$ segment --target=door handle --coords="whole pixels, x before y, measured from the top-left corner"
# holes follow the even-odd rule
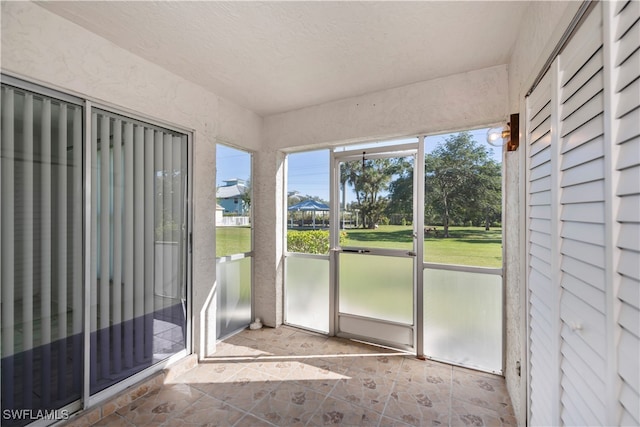
[[[353,253],[363,254],[366,253],[370,253],[370,250],[362,249],[345,249],[341,250],[344,252]]]

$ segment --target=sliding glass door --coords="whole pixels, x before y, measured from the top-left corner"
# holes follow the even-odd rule
[[[94,107],[78,99],[27,85],[3,85],[1,103],[0,223],[1,333],[2,425],[25,425],[42,416],[58,420],[84,405],[103,399],[116,389],[106,389],[150,367],[160,368],[159,362],[186,354],[188,339],[187,314],[187,210],[188,178],[187,135]]]
[[[59,408],[81,397],[83,346],[82,261],[82,205],[83,107],[74,100],[61,100],[2,85],[1,142],[1,261],[2,409],[33,410]],[[14,425],[25,424],[24,420],[8,420],[3,418],[2,424]]]
[[[91,173],[92,191],[91,242],[91,393],[96,392],[184,349],[186,344],[185,239],[185,207],[187,156],[187,139],[184,135],[94,108],[92,112]]]

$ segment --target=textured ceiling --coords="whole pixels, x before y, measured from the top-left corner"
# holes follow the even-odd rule
[[[120,46],[261,115],[267,115],[458,73],[507,63],[528,2],[451,2],[321,2],[183,2],[88,2],[39,2],[43,7],[98,34]]]

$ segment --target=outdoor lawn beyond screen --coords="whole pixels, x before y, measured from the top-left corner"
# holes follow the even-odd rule
[[[502,264],[502,240],[501,219],[502,211],[501,172],[501,149],[493,148],[486,143],[486,129],[425,137],[425,200],[424,258],[426,262],[500,268]]]
[[[489,146],[486,142],[486,129],[425,137],[424,262],[498,268],[502,267],[502,236],[501,149]],[[371,173],[359,174],[356,167],[359,162],[345,163],[341,178],[340,199],[340,246],[383,248],[413,250],[413,185],[412,164],[401,159],[395,162],[372,161],[367,163]],[[287,230],[288,252],[329,254],[329,195],[328,180],[329,162],[327,150],[291,154],[289,158]],[[376,181],[383,174],[386,179]],[[348,174],[353,171],[353,180]]]

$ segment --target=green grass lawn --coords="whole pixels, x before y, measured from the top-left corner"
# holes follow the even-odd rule
[[[479,266],[488,267],[502,267],[502,250],[501,245],[502,233],[501,228],[493,228],[486,232],[483,227],[449,227],[450,238],[442,238],[442,226],[437,226],[439,237],[431,236],[425,237],[424,260],[428,262]],[[412,246],[412,226],[405,226],[384,225],[375,230],[361,229],[348,229],[346,246],[365,246],[379,248],[389,248],[410,250]]]
[[[502,267],[502,251],[501,244],[502,232],[500,228],[493,228],[486,232],[483,227],[450,227],[450,238],[430,236],[425,237],[425,262],[479,266],[488,267]],[[408,250],[412,249],[412,226],[404,226],[384,225],[375,230],[361,229],[348,229],[345,246],[351,246],[404,249]],[[216,227],[216,257],[251,251],[251,227]],[[442,227],[438,226],[439,236],[442,236]],[[298,232],[289,229],[289,233]]]
[[[230,227],[216,227],[216,257],[220,257],[234,254],[243,253],[251,251],[251,228],[248,226],[244,226]]]

